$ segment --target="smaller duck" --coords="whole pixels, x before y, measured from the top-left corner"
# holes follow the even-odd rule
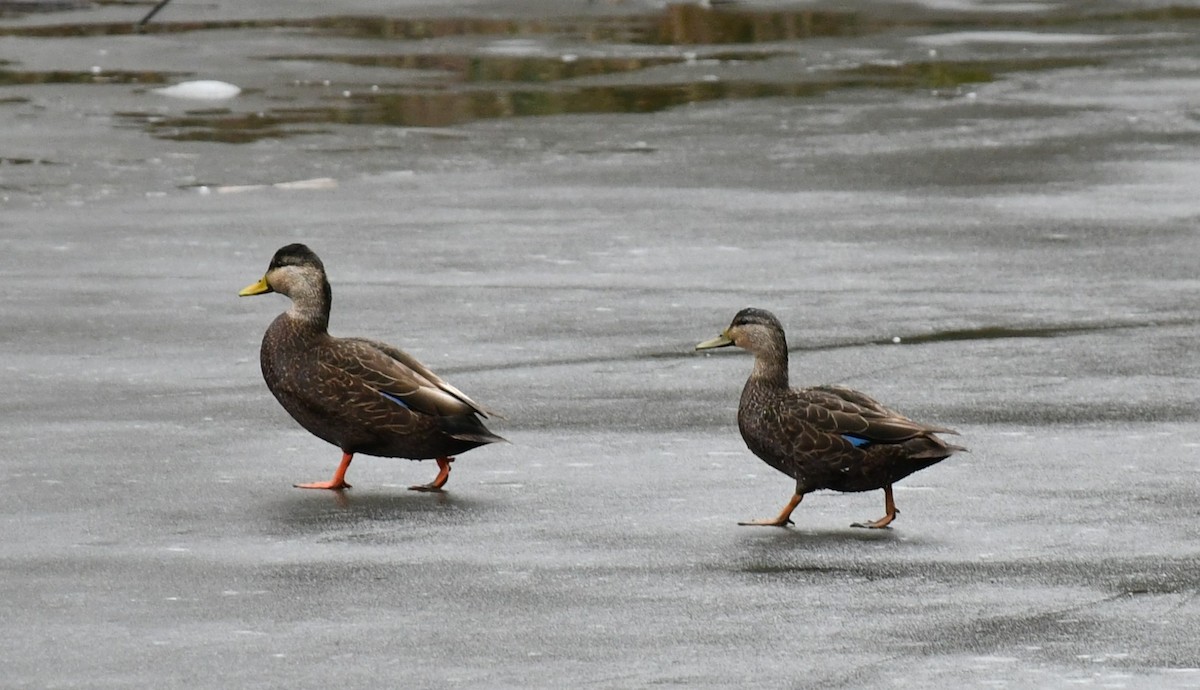
[[[782,323],[769,311],[748,307],[737,313],[730,325],[717,337],[697,344],[696,351],[735,345],[755,355],[754,367],[740,397],[738,425],[747,447],[764,462],[796,480],[795,494],[776,517],[749,521],[740,525],[785,526],[792,524],[790,516],[806,494],[821,488],[850,493],[883,489],[886,514],[879,519],[851,526],[876,529],[889,527],[899,512],[893,498],[893,484],[913,473],[931,466],[966,448],[946,443],[935,434],[956,434],[950,429],[915,422],[860,392],[839,385],[796,389],[789,386],[788,349]]]
[[[274,320],[264,334],[260,354],[262,372],[269,389],[288,413],[308,431],[343,450],[341,463],[330,481],[294,485],[299,488],[342,490],[350,487],[344,477],[355,454],[416,459],[436,459],[440,471],[432,483],[409,487],[419,491],[441,491],[449,476],[453,456],[485,444],[505,441],[484,426],[485,409],[428,369],[413,356],[386,343],[360,338],[337,338],[327,333],[332,296],[322,261],[304,244],[290,244],[276,251],[262,279],[238,292],[241,297],[276,292],[291,298],[292,306]]]

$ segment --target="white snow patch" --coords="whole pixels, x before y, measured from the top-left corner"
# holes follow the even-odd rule
[[[312,179],[274,183],[269,185],[265,184],[243,185],[228,185],[216,187],[212,190],[219,194],[233,194],[272,188],[284,190],[324,190],[335,189],[339,186],[337,180],[332,178],[312,178]],[[205,190],[201,193],[210,193]]]
[[[197,80],[183,82],[167,87],[151,90],[160,95],[178,98],[206,100],[221,100],[231,98],[240,94],[241,88],[233,84],[216,80]]]

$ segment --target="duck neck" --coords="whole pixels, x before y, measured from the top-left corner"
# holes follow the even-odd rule
[[[287,312],[289,318],[322,333],[327,331],[332,298],[330,285],[323,277],[319,284],[303,284],[293,287],[288,294],[292,301],[292,305]]]
[[[789,385],[788,354],[786,341],[777,338],[755,352],[755,363],[749,379],[759,385],[786,389]]]

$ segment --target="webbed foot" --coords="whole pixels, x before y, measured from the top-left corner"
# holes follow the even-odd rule
[[[454,462],[454,457],[437,458],[437,463],[439,467],[439,473],[433,482],[426,484],[409,486],[409,490],[424,492],[431,492],[444,493],[443,487],[448,480],[450,469],[450,463]]]
[[[868,522],[860,522],[852,523],[851,527],[857,528],[876,529],[890,529],[890,524],[894,519],[895,515],[888,515],[874,521]]]
[[[428,484],[415,485],[411,485],[407,488],[413,491],[435,493],[446,493],[440,486],[436,486],[433,482]]]
[[[786,527],[790,525],[794,525],[793,521],[789,519],[780,520],[777,518],[768,518],[764,519],[759,519],[748,521],[743,521],[736,523],[741,526],[771,526]]]
[[[853,523],[850,527],[873,529],[886,529],[894,521],[900,510],[895,507],[892,485],[884,486],[885,498],[885,516],[874,521],[863,523]]]
[[[324,489],[341,491],[353,487],[343,480],[339,481],[331,480],[324,482],[318,482],[299,484],[293,484],[294,488],[311,489]]]
[[[739,522],[738,524],[744,526],[772,526],[785,527],[794,523],[790,519],[790,515],[803,499],[803,494],[795,494],[784,508],[775,518],[752,520],[753,521]]]
[[[340,491],[352,487],[344,479],[353,457],[353,453],[345,452],[344,450],[342,459],[332,479],[326,482],[317,482],[301,484],[295,484],[294,488],[313,489],[323,489]]]

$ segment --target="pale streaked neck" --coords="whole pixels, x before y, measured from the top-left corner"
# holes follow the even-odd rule
[[[308,283],[291,287],[288,296],[292,299],[292,304],[287,313],[290,318],[322,331],[327,330],[331,303],[331,292],[326,281],[322,280],[318,286]]]
[[[781,339],[775,339],[755,351],[755,360],[751,378],[763,384],[785,388],[789,387],[788,355],[786,342]]]

